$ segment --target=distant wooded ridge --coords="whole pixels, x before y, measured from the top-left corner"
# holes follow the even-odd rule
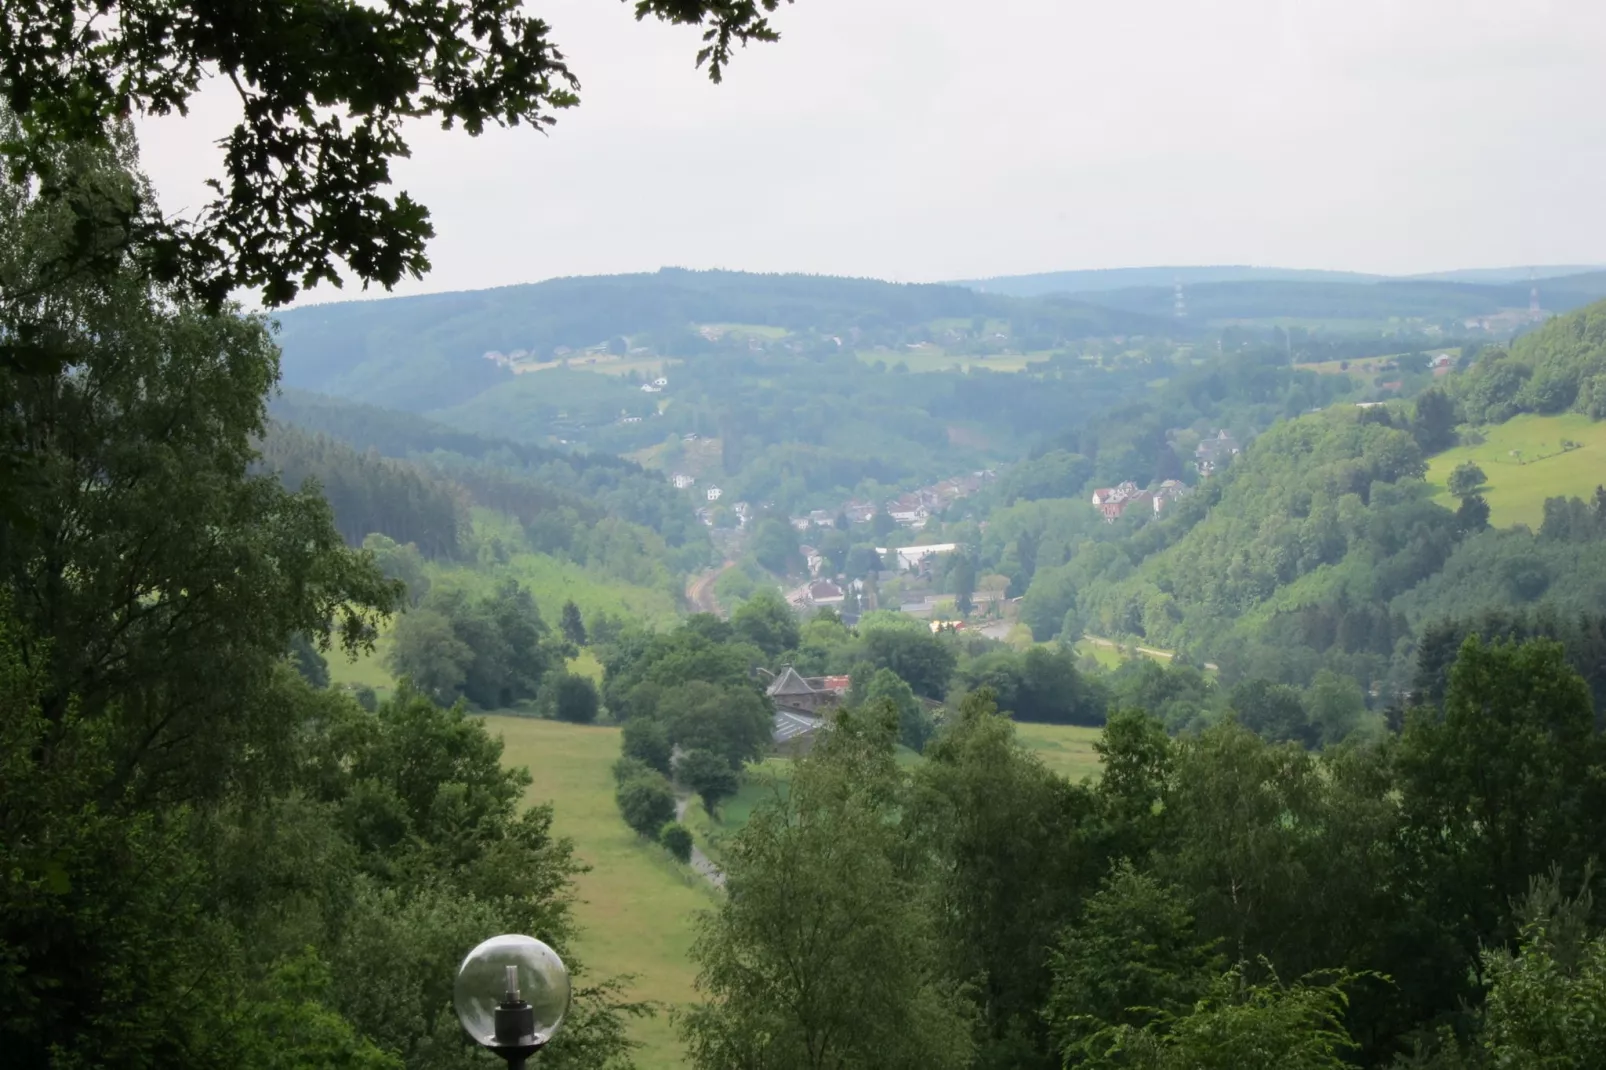
[[[1091,293],[1132,288],[1190,286],[1206,283],[1277,282],[1333,282],[1359,284],[1386,282],[1456,282],[1492,286],[1527,283],[1530,278],[1540,282],[1605,270],[1606,265],[1536,265],[1528,267],[1473,268],[1407,275],[1392,275],[1319,269],[1300,269],[1239,265],[1163,266],[1073,270],[956,280],[951,284],[990,293],[1023,297],[1059,293]]]

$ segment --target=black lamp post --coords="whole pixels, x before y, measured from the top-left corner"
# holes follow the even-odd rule
[[[553,948],[529,936],[509,934],[490,938],[471,951],[461,964],[454,986],[454,1003],[462,1026],[471,1038],[506,1061],[510,1070],[523,1070],[528,1059],[546,1045],[557,1031],[568,1008],[571,992],[567,969]]]

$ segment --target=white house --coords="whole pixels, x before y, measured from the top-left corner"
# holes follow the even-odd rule
[[[723,493],[722,489],[716,486],[712,486],[706,489],[706,500],[713,502],[719,500]]]
[[[661,377],[654,379],[650,385],[660,390],[665,389],[668,385],[668,380],[664,377]]]
[[[926,556],[938,556],[954,552],[958,544],[946,543],[903,547],[896,550],[899,569],[915,569]],[[875,552],[884,560],[889,552],[886,548],[876,548]]]
[[[672,482],[676,489],[684,490],[692,486],[695,482],[695,478],[690,475],[683,473],[675,473],[672,478]]]

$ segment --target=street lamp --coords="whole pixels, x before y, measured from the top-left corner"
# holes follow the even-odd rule
[[[545,943],[528,936],[509,934],[490,938],[473,949],[461,963],[454,985],[454,1002],[460,1022],[471,1038],[508,1062],[508,1070],[523,1070],[527,1059],[546,1045],[557,1031],[567,1011],[571,994],[568,972],[557,953]]]

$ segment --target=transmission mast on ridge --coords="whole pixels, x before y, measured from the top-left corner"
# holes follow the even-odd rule
[[[1542,316],[1540,300],[1534,271],[1531,267],[1529,280],[1531,285],[1530,295],[1529,316],[1531,322],[1538,322]]]
[[[1183,286],[1179,276],[1174,280],[1174,314],[1177,319],[1182,319],[1186,318],[1186,312]]]

